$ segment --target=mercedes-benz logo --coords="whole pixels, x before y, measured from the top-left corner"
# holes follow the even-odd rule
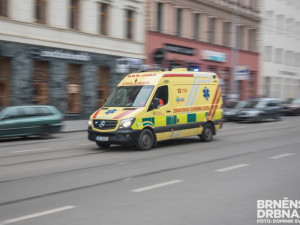
[[[105,126],[105,121],[101,121],[99,127],[102,128]]]

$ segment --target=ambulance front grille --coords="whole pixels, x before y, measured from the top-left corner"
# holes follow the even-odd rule
[[[116,120],[93,120],[93,122],[94,128],[102,130],[111,130],[116,128],[118,121]]]

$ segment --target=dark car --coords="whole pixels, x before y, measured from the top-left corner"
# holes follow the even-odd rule
[[[0,138],[7,137],[12,137],[21,136],[25,137],[31,135],[38,135],[44,138],[48,137],[52,133],[59,132],[63,124],[63,116],[54,106],[40,105],[26,106],[12,106],[4,107],[0,108]]]
[[[225,121],[235,121],[237,120],[237,116],[240,110],[244,107],[247,102],[245,101],[232,101],[227,104],[225,104],[224,111],[224,113],[223,113]]]
[[[263,121],[267,119],[272,119],[279,120],[281,116],[281,113],[282,109],[280,100],[275,98],[259,98],[261,99],[251,100],[247,102],[247,103],[239,113],[238,112],[237,119],[238,121],[259,122]]]
[[[300,98],[296,99],[290,99],[286,102],[283,103],[283,107],[282,111],[284,115],[300,115]]]

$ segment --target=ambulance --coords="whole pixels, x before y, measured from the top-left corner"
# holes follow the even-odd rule
[[[135,146],[140,150],[149,150],[160,141],[198,135],[202,141],[207,142],[211,141],[213,137],[222,126],[223,122],[222,95],[218,77],[215,73],[207,72],[199,72],[187,71],[187,69],[174,69],[170,71],[152,71],[133,73],[126,76],[113,91],[103,106],[91,115],[89,120],[88,135],[88,139],[95,142],[101,148],[107,148],[112,144],[117,144]]]

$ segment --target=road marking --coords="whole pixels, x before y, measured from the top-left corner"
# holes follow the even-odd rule
[[[133,190],[131,191],[134,192],[141,192],[153,189],[159,188],[165,186],[174,184],[179,183],[184,181],[181,180],[173,180],[171,181],[162,183],[146,187]]]
[[[27,216],[19,217],[13,219],[7,220],[0,222],[1,225],[14,223],[19,222],[21,221],[30,219],[42,216],[59,212],[67,210],[74,208],[76,207],[74,206],[66,206],[64,207],[58,208],[41,212],[28,215]]]
[[[294,153],[284,153],[286,154],[282,154],[269,157],[271,159],[278,159],[290,156],[294,155]]]
[[[19,153],[30,152],[39,151],[48,150],[52,148],[39,148],[41,149],[36,149],[26,150],[14,151],[11,153]]]
[[[88,145],[94,145],[96,143],[93,142],[91,143],[87,143],[79,144],[83,146]]]
[[[239,165],[235,165],[233,166],[224,168],[216,170],[214,171],[220,172],[224,172],[240,168],[245,167],[250,165],[248,164],[237,164]]]

